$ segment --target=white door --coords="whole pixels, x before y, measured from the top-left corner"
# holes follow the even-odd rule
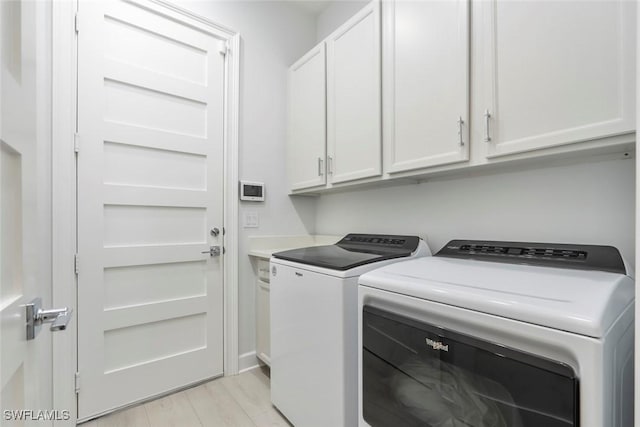
[[[483,85],[482,99],[478,99],[478,110],[489,112],[489,117],[473,117],[482,123],[488,158],[633,132],[635,128],[635,44],[636,2],[623,0],[599,1],[515,1],[493,0],[474,3],[474,13],[481,17],[482,27],[478,33],[482,38],[483,60],[479,84]]]
[[[80,2],[79,12],[78,191],[78,323],[79,420],[85,419],[195,382],[223,374],[223,334],[222,255],[207,252],[223,245],[223,114],[225,62],[220,40],[188,19],[151,1],[123,1]]]
[[[383,120],[385,155],[385,172],[392,173],[469,160],[469,0],[434,1],[396,0],[383,3]]]
[[[380,3],[374,0],[328,37],[327,42],[327,149],[328,175],[330,183],[337,183],[381,175],[381,147],[380,14]]]
[[[52,339],[48,324],[43,325],[33,340],[26,340],[26,305],[39,296],[42,300],[43,308],[51,308],[51,159],[51,90],[50,35],[46,31],[52,12],[46,2],[1,1],[0,6],[0,304],[0,426],[50,425],[50,420],[71,417],[71,408],[58,408],[58,413],[52,412]]]
[[[288,77],[288,124],[287,147],[287,164],[289,185],[292,190],[308,188],[326,184],[325,166],[326,148],[326,92],[325,45],[323,41],[290,67]]]

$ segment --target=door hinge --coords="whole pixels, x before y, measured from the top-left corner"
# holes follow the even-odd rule
[[[76,12],[74,19],[74,25],[75,33],[79,33],[79,14]]]
[[[79,151],[80,138],[78,133],[74,133],[74,152],[76,153],[80,152]]]
[[[76,275],[80,274],[79,273],[79,259],[78,254],[75,254],[74,257],[74,270]]]
[[[79,393],[80,389],[80,374],[81,373],[77,372],[75,374],[75,392],[78,393]]]
[[[218,47],[220,54],[225,55],[228,53],[229,49],[228,41],[224,40],[220,40],[218,43]]]

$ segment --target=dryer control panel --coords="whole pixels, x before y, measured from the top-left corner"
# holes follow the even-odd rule
[[[473,259],[506,263],[522,264],[585,270],[596,270],[622,274],[628,274],[621,255],[617,248],[611,246],[568,244],[492,241],[461,240],[452,240],[441,249],[435,256],[458,258]]]

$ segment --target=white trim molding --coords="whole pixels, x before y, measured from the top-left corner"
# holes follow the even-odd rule
[[[76,280],[74,264],[76,247],[76,163],[74,147],[74,134],[76,130],[76,72],[77,48],[74,22],[78,4],[73,1],[57,1],[52,3],[51,51],[52,57],[52,250],[52,300],[55,307],[70,307],[74,313],[65,333],[52,334],[53,348],[53,409],[70,411],[70,420],[54,420],[55,426],[76,426],[77,410],[75,387],[75,374],[77,365]]]
[[[244,353],[239,356],[239,369],[238,373],[243,373],[261,366],[261,362],[259,360],[256,355],[256,351],[252,351],[250,352]]]
[[[234,34],[228,41],[226,82],[225,99],[226,105],[225,116],[225,190],[224,204],[225,208],[225,236],[224,241],[226,253],[224,260],[224,302],[225,311],[224,346],[225,350],[224,365],[225,375],[237,375],[239,371],[239,356],[238,343],[239,339],[238,314],[238,270],[239,248],[238,240],[239,224],[239,196],[238,192],[239,168],[239,128],[240,34]]]

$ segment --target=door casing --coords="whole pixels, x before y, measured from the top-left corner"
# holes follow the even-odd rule
[[[76,155],[74,137],[76,130],[77,60],[76,15],[80,34],[82,29],[81,8],[76,1],[52,2],[53,111],[52,116],[53,163],[52,172],[53,204],[57,207],[53,211],[53,287],[52,294],[54,306],[67,306],[77,311],[75,260],[77,241],[77,204]],[[225,238],[225,248],[223,284],[224,304],[224,376],[238,374],[238,291],[236,286],[238,275],[238,173],[240,34],[230,29],[163,0],[127,0],[134,3],[141,4],[177,19],[184,19],[203,31],[212,33],[227,42],[225,85],[224,138],[224,229],[230,231]],[[82,388],[81,379],[76,380],[77,358],[77,326],[73,318],[66,334],[53,335],[53,361],[54,371],[53,384],[54,408],[70,408],[71,418],[65,421],[57,421],[56,425],[76,426],[77,415],[76,387]]]

